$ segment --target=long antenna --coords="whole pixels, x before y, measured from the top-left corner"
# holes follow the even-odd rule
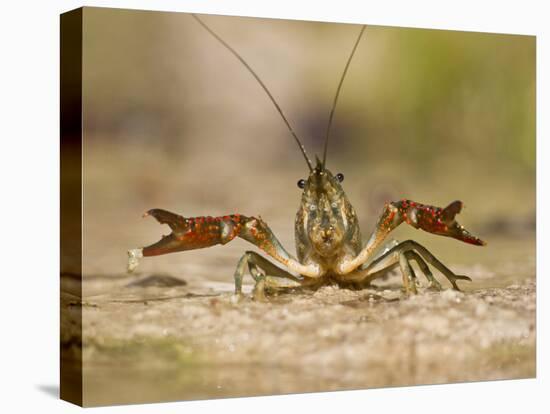
[[[343,73],[339,82],[335,96],[330,114],[327,128],[326,133],[324,149],[323,156],[323,168],[325,167],[329,136],[333,118],[338,99],[341,89],[344,80],[348,69],[355,52],[367,25],[363,25],[358,36],[350,55],[345,66]]]
[[[244,59],[244,58],[229,45],[196,15],[195,14],[191,14],[204,29],[205,29],[226,48],[243,64],[259,83],[270,99],[273,103],[299,147],[309,167],[310,171],[314,171],[311,162],[308,157],[304,147],[295,133],[280,107],[273,96],[260,78]]]

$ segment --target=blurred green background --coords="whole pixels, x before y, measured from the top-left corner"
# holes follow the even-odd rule
[[[89,254],[95,258],[111,254],[121,259],[126,248],[152,243],[160,236],[158,224],[138,220],[141,212],[158,206],[186,215],[261,214],[293,252],[293,219],[301,196],[295,181],[306,176],[307,168],[294,142],[268,98],[245,68],[187,14],[88,8],[84,12],[84,76],[85,208]],[[460,219],[475,233],[484,238],[511,238],[535,231],[535,37],[527,36],[368,26],[346,78],[335,115],[328,157],[329,170],[345,173],[344,187],[359,215],[364,235],[368,234],[385,201],[404,197],[441,206],[459,198],[468,206]],[[269,87],[305,145],[311,158],[320,153],[333,97],[345,63],[360,29],[358,25],[203,15],[203,19],[242,55]],[[235,262],[239,254],[228,250]]]

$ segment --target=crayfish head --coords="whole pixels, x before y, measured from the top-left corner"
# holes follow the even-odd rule
[[[348,241],[348,236],[355,231],[350,232],[350,227],[357,225],[355,213],[342,188],[343,174],[334,175],[318,161],[316,168],[311,172],[307,180],[300,180],[298,184],[303,190],[301,204],[297,214],[296,223],[296,236],[299,256],[302,256],[299,250],[309,248],[319,256],[326,258],[339,255]]]

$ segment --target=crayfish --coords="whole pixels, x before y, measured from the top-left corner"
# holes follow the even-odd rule
[[[444,208],[436,207],[405,199],[386,203],[370,237],[363,243],[356,213],[342,188],[343,174],[334,174],[325,167],[330,129],[339,94],[350,63],[365,30],[362,26],[346,64],[336,91],[327,127],[322,160],[317,157],[314,167],[304,148],[278,104],[263,82],[243,58],[196,15],[192,15],[210,34],[239,59],[268,95],[298,145],[309,169],[308,179],[300,179],[297,184],[303,191],[300,205],[295,220],[295,236],[297,257],[293,257],[282,245],[262,218],[237,214],[215,217],[184,217],[162,209],[151,209],[143,215],[155,217],[159,223],[168,225],[173,232],[149,246],[128,251],[128,271],[133,271],[141,258],[225,244],[238,237],[250,242],[274,260],[276,264],[254,251],[246,251],[240,259],[234,272],[235,294],[241,295],[243,278],[247,269],[255,281],[255,295],[262,297],[266,287],[301,287],[314,289],[329,284],[358,289],[366,287],[374,280],[397,268],[401,271],[404,289],[407,294],[417,293],[417,279],[410,262],[415,261],[429,283],[429,288],[441,290],[441,285],[433,275],[428,264],[432,265],[446,277],[454,289],[459,290],[457,280],[472,280],[467,276],[455,274],[422,245],[413,240],[386,243],[386,238],[391,231],[404,222],[416,228],[435,234],[454,238],[470,244],[479,246],[487,244],[471,234],[454,219],[463,207],[462,201],[454,201]]]

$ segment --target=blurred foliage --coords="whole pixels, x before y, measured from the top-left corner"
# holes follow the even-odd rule
[[[400,143],[412,156],[431,162],[438,152],[431,149],[444,142],[448,152],[464,151],[468,155],[481,160],[493,159],[520,163],[525,167],[534,168],[535,156],[535,39],[529,37],[443,31],[407,29],[392,29],[388,37],[394,57],[385,69],[385,76],[393,81],[388,83],[398,86],[395,93],[388,95],[381,105],[391,108],[391,117],[401,125],[399,133]]]

